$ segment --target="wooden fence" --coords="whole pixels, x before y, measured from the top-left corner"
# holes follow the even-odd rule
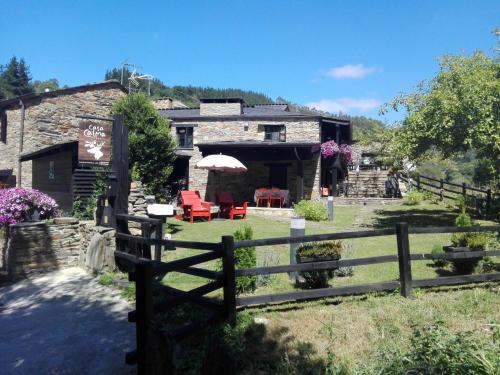
[[[500,256],[500,250],[434,254],[429,253],[413,254],[410,250],[409,234],[500,231],[500,226],[440,227],[409,228],[407,223],[400,223],[394,228],[366,231],[361,231],[237,241],[231,236],[222,236],[221,241],[216,243],[166,240],[144,236],[132,236],[121,231],[117,233],[116,261],[126,267],[129,272],[129,279],[136,282],[136,310],[129,314],[129,321],[135,322],[137,349],[126,356],[127,363],[138,363],[138,374],[150,374],[155,361],[152,357],[151,342],[152,322],[156,314],[165,312],[174,307],[187,302],[202,306],[210,311],[205,320],[191,323],[166,333],[156,331],[153,333],[174,340],[180,340],[198,332],[212,322],[224,321],[234,325],[238,307],[288,301],[293,301],[385,291],[393,291],[399,289],[402,296],[411,298],[413,287],[429,287],[473,283],[500,280],[500,272],[484,274],[462,275],[424,279],[412,279],[411,261],[442,259],[450,260],[479,258],[487,256]],[[240,248],[334,240],[350,239],[396,235],[397,254],[353,259],[314,262],[310,263],[241,269],[235,269],[234,251]],[[236,297],[236,277],[335,269],[342,267],[379,264],[389,262],[399,262],[399,280],[365,284],[297,291],[256,296]],[[203,277],[211,280],[207,284],[188,291],[183,291],[159,283],[168,272],[178,272]],[[169,248],[206,250],[201,254],[167,262],[148,259],[148,248],[154,245]],[[216,272],[194,266],[215,259],[222,259],[222,272]],[[221,288],[223,289],[223,301],[205,295]],[[128,215],[117,215],[121,222],[136,220]],[[161,302],[154,301],[153,290],[164,297]]]
[[[448,199],[455,200],[458,196],[462,196],[467,199],[472,199],[474,202],[474,206],[469,208],[475,209],[477,216],[486,217],[492,214],[492,192],[490,188],[486,189],[482,189],[470,186],[465,183],[459,184],[444,181],[444,179],[437,179],[418,174],[417,173],[414,180],[409,181],[409,179],[403,176],[399,176],[404,182],[409,183],[417,187],[417,189],[427,191],[439,197],[440,200]]]

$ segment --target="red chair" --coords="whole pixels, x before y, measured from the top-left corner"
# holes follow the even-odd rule
[[[282,208],[283,202],[283,195],[281,194],[281,190],[278,188],[273,187],[271,190],[269,197],[269,206],[273,206],[273,202],[278,202],[279,204],[279,208]]]
[[[207,217],[210,223],[211,217],[211,203],[209,202],[202,201],[200,197],[199,192],[195,191],[181,191],[181,208],[183,208],[183,219],[189,219],[192,224],[195,217]]]
[[[233,199],[231,193],[227,192],[216,192],[215,194],[216,204],[220,206],[220,213],[230,218],[232,221],[236,215],[242,215],[243,220],[246,220],[248,202],[244,202],[240,205],[236,204]]]
[[[268,202],[266,204],[268,207],[269,205],[269,190],[266,188],[258,188],[256,194],[256,203],[258,208],[262,203],[264,201]]]

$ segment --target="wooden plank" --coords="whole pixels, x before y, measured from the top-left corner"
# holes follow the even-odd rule
[[[410,250],[408,228],[408,223],[397,223],[396,227],[397,239],[398,256],[399,264],[399,276],[401,287],[400,292],[402,296],[408,298],[412,298],[412,275],[410,254]]]
[[[445,233],[468,232],[490,232],[500,231],[500,225],[489,225],[485,226],[476,226],[458,227],[454,226],[440,227],[413,227],[409,228],[409,234],[420,234],[441,233]]]
[[[210,252],[202,254],[181,259],[166,263],[161,262],[161,263],[154,262],[154,275],[159,275],[178,270],[181,270],[194,265],[206,262],[212,260],[216,259],[221,258],[222,254],[219,252]]]
[[[440,182],[440,180],[438,179],[436,179],[422,175],[420,175],[420,178],[422,178],[432,181]]]
[[[429,253],[421,254],[411,254],[411,259],[416,261],[421,260],[446,259],[467,259],[483,257],[492,256],[500,256],[500,250],[493,250],[491,251],[472,251],[452,253],[445,253],[433,254]]]
[[[192,298],[190,302],[194,303],[203,307],[214,309],[218,311],[223,311],[223,302],[213,298],[200,296],[196,298]],[[169,296],[177,297],[181,296],[186,292],[181,290],[164,285],[160,284],[156,284],[155,287],[160,290],[160,293],[163,293]],[[155,311],[164,311],[169,309],[172,299],[169,299],[155,303]]]
[[[222,250],[224,255],[222,259],[224,279],[224,290],[223,290],[225,317],[230,325],[234,326],[236,323],[236,283],[235,260],[234,256],[235,244],[233,236],[222,236],[221,240],[222,244]]]
[[[152,218],[139,216],[126,214],[118,214],[116,215],[117,219],[130,221],[143,223],[149,223],[155,225],[156,225],[163,222],[159,219]]]
[[[367,265],[391,262],[397,262],[398,258],[397,255],[386,255],[388,256],[371,257],[355,259],[338,260],[330,261],[323,261],[290,265],[283,265],[268,267],[261,267],[242,269],[236,269],[236,277],[273,274],[280,273],[302,271],[312,271],[329,269],[341,267]]]
[[[216,251],[220,249],[220,243],[201,242],[187,241],[168,240],[152,238],[148,238],[122,233],[117,233],[116,238],[128,241],[132,243],[154,245],[158,244],[163,246],[181,248]]]
[[[428,279],[423,279],[413,280],[413,285],[416,287],[424,287],[441,286],[463,284],[483,282],[494,281],[500,281],[500,271],[495,273],[481,274],[467,275],[463,275],[443,277]]]
[[[438,186],[425,182],[421,181],[421,184],[428,186],[433,188],[440,189],[440,186]],[[439,180],[438,181],[439,183]]]
[[[153,367],[149,343],[151,326],[154,313],[153,306],[153,290],[152,286],[153,280],[153,268],[152,262],[139,262],[136,266],[136,331],[137,353],[137,370],[139,375],[152,373]]]
[[[175,272],[177,272],[205,278],[216,280],[222,277],[224,275],[220,272],[218,272],[200,268],[193,267],[189,267],[187,268],[186,268],[174,271]]]
[[[297,237],[280,237],[264,239],[250,240],[236,241],[234,245],[235,249],[237,248],[258,246],[275,245],[294,243],[298,243],[333,240],[347,239],[371,237],[393,235],[395,234],[395,228],[384,229],[365,231],[344,232],[324,234],[309,235]]]
[[[240,297],[236,298],[236,305],[239,306],[258,305],[276,302],[293,301],[330,297],[347,295],[351,295],[374,292],[385,291],[391,291],[399,288],[400,284],[396,281],[390,281],[392,282],[387,282],[349,286],[308,290],[274,294],[270,295],[256,296]]]

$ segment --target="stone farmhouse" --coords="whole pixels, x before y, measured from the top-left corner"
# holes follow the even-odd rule
[[[111,107],[116,100],[126,94],[126,89],[116,81],[107,81],[99,83],[95,83],[37,94],[29,94],[0,102],[0,182],[12,186],[32,187],[53,196],[62,208],[70,208],[72,204],[73,190],[73,171],[78,167],[77,152],[79,115],[92,115],[100,117],[109,117]]]
[[[331,179],[331,168],[325,164],[320,156],[320,143],[331,139],[341,143],[352,144],[352,130],[350,121],[290,111],[289,105],[283,104],[246,106],[242,99],[202,99],[198,108],[160,110],[161,115],[170,120],[172,134],[177,140],[177,158],[171,180],[185,179],[189,190],[198,190],[204,199],[211,200],[215,191],[230,191],[236,200],[246,200],[252,203],[255,190],[262,187],[276,187],[289,191],[290,203],[303,199],[318,199],[321,195],[321,187],[329,186]],[[216,153],[234,156],[248,168],[247,173],[237,174],[204,171],[195,168],[196,163],[204,157]]]

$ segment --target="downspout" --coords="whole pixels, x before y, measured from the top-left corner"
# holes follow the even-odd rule
[[[21,107],[20,133],[19,144],[18,156],[17,175],[17,186],[21,188],[22,178],[22,168],[21,155],[23,150],[24,132],[25,110],[25,106],[22,100],[20,98],[19,103]]]

